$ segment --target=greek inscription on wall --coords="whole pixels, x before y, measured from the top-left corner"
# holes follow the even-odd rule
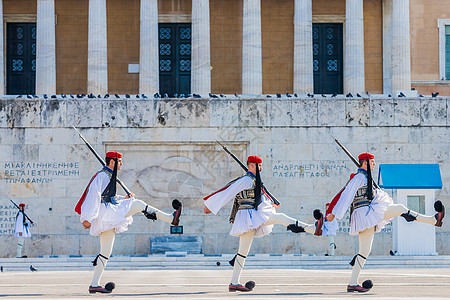
[[[345,161],[279,161],[275,161],[272,166],[272,177],[275,178],[299,179],[314,178],[319,178],[339,176],[343,175],[347,176],[352,170],[347,166]]]
[[[20,162],[9,162],[3,163],[3,170],[0,171],[7,183],[51,183],[54,179],[61,178],[72,178],[80,176],[80,171],[79,162],[29,162],[24,161]]]

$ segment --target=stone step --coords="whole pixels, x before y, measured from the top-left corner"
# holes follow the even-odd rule
[[[108,269],[115,270],[190,269],[199,269],[232,268],[227,262],[235,255],[231,254],[217,255],[212,256],[204,255],[189,255],[174,257],[163,255],[135,256],[112,256],[108,263]],[[274,269],[296,268],[307,269],[346,269],[350,268],[349,261],[353,258],[348,256],[334,256],[336,257],[322,256],[258,254],[256,255],[249,255],[246,262],[246,268],[253,269],[259,269],[263,268]],[[96,257],[92,256],[73,257],[67,256],[59,256],[57,257],[21,258],[0,258],[0,266],[3,266],[4,271],[30,271],[30,265],[41,271],[81,270],[92,271],[92,266],[91,261]],[[364,268],[450,268],[450,256],[370,256]],[[220,262],[219,267],[217,262]]]

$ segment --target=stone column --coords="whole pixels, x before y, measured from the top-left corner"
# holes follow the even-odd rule
[[[242,69],[242,94],[255,94],[259,95],[262,94],[262,57],[261,34],[261,5],[260,0],[243,0],[243,46]]]
[[[152,95],[159,92],[159,55],[158,22],[158,0],[141,0],[140,5],[140,50],[139,83],[139,93]]]
[[[382,6],[383,20],[383,93],[387,94],[391,93],[391,87],[392,65],[391,61],[392,51],[392,0],[383,0]]]
[[[410,51],[410,35],[409,0],[393,0],[392,5],[392,69],[391,90],[393,94],[397,95],[400,91],[409,93],[411,88],[411,74]]]
[[[210,23],[209,0],[192,0],[192,34],[191,69],[191,92],[203,95],[207,95],[211,90],[211,79],[210,56]]]
[[[2,33],[2,37],[0,40],[0,95],[4,95],[6,90],[5,86],[4,69],[5,71],[4,62],[4,38],[3,31],[4,33],[3,24],[3,0],[0,0],[0,32]]]
[[[293,85],[295,93],[314,93],[314,85],[312,39],[312,0],[295,0],[294,27],[294,80]]]
[[[55,40],[55,9],[54,0],[37,0],[37,13],[36,36],[36,94],[56,94],[56,56],[55,52],[56,47]]]
[[[363,7],[363,0],[346,0],[346,12],[345,35],[344,60],[344,69],[343,73],[344,77],[344,93],[365,93],[365,79],[364,56],[364,30]]]
[[[100,94],[104,94],[108,93],[107,53],[107,25],[106,4],[106,0],[89,0],[88,43],[88,86],[87,84],[88,93]]]

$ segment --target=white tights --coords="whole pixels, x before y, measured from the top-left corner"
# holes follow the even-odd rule
[[[130,210],[125,217],[128,217],[142,211],[147,207],[147,212],[155,212],[158,220],[164,221],[168,223],[171,223],[173,219],[172,215],[163,212],[155,208],[148,205],[141,200],[135,199],[132,204]],[[112,252],[114,242],[115,238],[115,233],[114,229],[113,229],[100,233],[100,254],[108,258],[109,258]],[[100,281],[108,260],[98,255],[97,264],[94,268],[94,273],[92,281],[90,286],[96,287],[100,285]]]

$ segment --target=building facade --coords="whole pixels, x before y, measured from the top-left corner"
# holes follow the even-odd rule
[[[206,96],[209,92],[228,94],[320,93],[331,94],[363,93],[396,95],[401,91],[408,94],[412,87],[422,94],[438,93],[449,96],[450,60],[450,8],[446,0],[180,0],[2,0],[3,62],[0,71],[4,84],[0,88],[1,94],[114,94],[153,94],[158,92],[170,96],[197,93]]]
[[[265,162],[262,177],[266,186],[283,203],[279,211],[308,222],[313,222],[312,211],[325,205],[344,185],[355,168],[329,135],[337,137],[355,155],[367,151],[375,153],[377,163],[440,164],[442,187],[435,196],[450,208],[450,98],[441,96],[450,95],[450,7],[445,0],[150,0],[0,0],[3,32],[0,72],[0,171],[0,242],[0,258],[14,255],[16,242],[11,232],[16,211],[8,199],[27,203],[29,216],[36,222],[31,229],[34,235],[24,251],[31,255],[98,254],[98,238],[89,236],[73,209],[90,179],[100,166],[72,128],[76,125],[99,153],[114,150],[124,153],[124,164],[120,176],[137,197],[165,211],[171,211],[170,202],[176,197],[184,202],[182,223],[185,235],[202,236],[202,252],[208,254],[233,253],[237,252],[237,238],[229,235],[229,204],[216,216],[202,214],[204,197],[242,174],[242,170],[214,141],[223,141],[241,160],[251,154],[259,154]],[[252,253],[291,253],[324,254],[327,247],[327,239],[290,233],[282,226],[275,226],[272,235],[254,241]],[[136,215],[130,230],[117,236],[114,254],[149,254],[151,236],[169,235],[168,226]],[[349,224],[347,216],[339,223],[336,255],[354,255],[359,240],[348,235]],[[372,253],[385,256],[393,249],[392,226],[376,236]],[[436,228],[436,253],[449,255],[450,223],[444,222],[443,228]],[[209,92],[226,95],[217,99],[208,96]],[[202,94],[202,99],[179,96]],[[153,98],[157,92],[172,98]],[[412,88],[426,97],[417,97]],[[396,97],[401,90],[407,97]],[[438,99],[429,95],[439,91]],[[81,97],[91,93],[95,98]],[[387,191],[395,198],[395,191]]]

